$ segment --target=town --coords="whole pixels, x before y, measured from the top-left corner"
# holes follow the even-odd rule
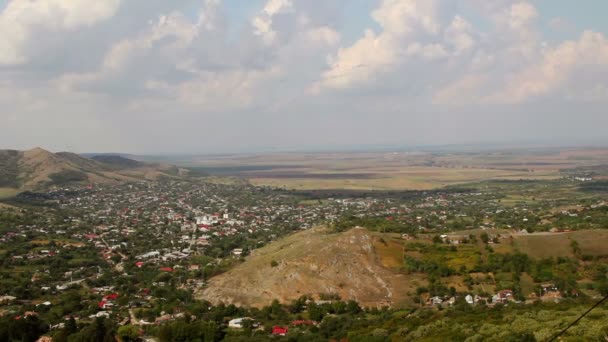
[[[261,248],[284,236],[318,226],[326,226],[337,232],[360,226],[382,234],[380,239],[398,240],[405,260],[400,272],[428,276],[410,297],[413,307],[443,308],[466,305],[492,306],[543,301],[553,302],[604,291],[607,282],[600,276],[597,283],[585,283],[556,269],[578,268],[576,261],[569,258],[534,260],[523,254],[501,256],[500,251],[512,250],[513,240],[549,234],[561,236],[571,231],[599,228],[605,223],[607,203],[600,199],[587,199],[572,205],[572,200],[538,197],[543,185],[532,185],[528,182],[485,183],[467,188],[387,193],[377,195],[342,192],[319,194],[253,186],[246,183],[222,184],[199,182],[168,181],[58,188],[44,194],[24,193],[2,208],[0,247],[3,257],[0,284],[0,315],[16,319],[39,316],[49,323],[50,332],[63,330],[71,319],[80,324],[106,318],[119,326],[154,327],[197,315],[188,308],[197,303],[194,294],[206,285],[208,280],[227,271]],[[320,292],[310,295],[302,305],[330,305],[336,298]],[[568,248],[581,260],[593,260],[595,256],[582,254],[580,246],[570,237]],[[258,330],[270,329],[271,334],[286,335],[288,326],[266,327],[252,320]],[[508,203],[510,192],[527,192],[529,199]],[[555,186],[573,187],[575,180],[564,179],[553,182]],[[587,263],[586,272],[602,272],[601,264]],[[239,330],[235,320],[244,317],[231,317],[226,328]],[[308,316],[305,326],[320,324]],[[475,252],[476,246],[483,246],[482,252]],[[385,303],[389,309],[399,303]]]

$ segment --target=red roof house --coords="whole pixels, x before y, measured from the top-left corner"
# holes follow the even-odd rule
[[[274,326],[272,330],[272,335],[282,336],[286,336],[288,332],[288,327]]]
[[[112,293],[112,294],[107,295],[103,298],[106,300],[116,300],[119,296],[120,295],[116,293]]]
[[[296,326],[301,326],[306,325],[311,326],[315,324],[315,322],[311,320],[295,320],[291,322],[291,325]]]

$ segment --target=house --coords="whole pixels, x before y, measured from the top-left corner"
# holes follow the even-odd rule
[[[108,301],[112,300],[116,300],[119,296],[119,294],[117,293],[114,293],[107,295],[103,298]]]
[[[513,294],[513,290],[502,290],[495,294],[492,298],[492,303],[506,303],[506,302],[514,300]]]
[[[16,297],[12,296],[4,295],[6,296],[0,296],[0,304],[4,304],[9,303],[17,299]]]
[[[290,324],[294,326],[312,326],[316,324],[314,321],[310,320],[295,320],[290,323]]]
[[[108,309],[114,306],[114,304],[105,300],[101,300],[103,301],[98,302],[98,307],[101,309]]]
[[[406,233],[405,233],[401,235],[402,239],[408,240],[412,240],[413,238],[413,237]]]
[[[503,302],[512,300],[514,299],[512,290],[502,290],[498,292],[498,294]]]
[[[437,296],[436,296],[429,299],[429,305],[439,305],[443,303],[443,299]]]
[[[272,335],[279,336],[286,336],[288,332],[288,327],[274,326],[272,330]]]
[[[93,315],[89,316],[89,318],[100,318],[98,317],[109,318],[110,316],[110,314],[106,311],[99,311],[99,312]]]
[[[228,326],[230,328],[236,329],[240,329],[244,327],[244,322],[247,321],[253,321],[253,318],[247,317],[242,317],[240,318],[236,318],[229,321]],[[255,326],[255,324],[252,325]]]
[[[40,338],[35,341],[37,342],[53,342],[53,338],[48,336],[41,336]]]
[[[542,290],[542,293],[543,295],[551,292],[557,292],[559,291],[555,284],[551,283],[544,283],[540,285]]]
[[[474,304],[474,298],[469,294],[465,296],[465,301],[469,304],[471,305]]]

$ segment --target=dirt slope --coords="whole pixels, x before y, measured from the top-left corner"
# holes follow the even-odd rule
[[[405,293],[413,288],[405,278],[385,268],[379,263],[372,243],[373,237],[366,229],[356,228],[344,233],[331,234],[322,228],[316,228],[295,234],[257,250],[243,263],[226,273],[211,279],[208,286],[197,293],[197,297],[215,303],[232,303],[240,305],[259,307],[269,304],[274,298],[286,303],[305,294],[316,296],[320,293],[338,293],[343,300],[354,299],[366,306],[397,305],[405,299]],[[271,267],[272,260],[277,262],[279,266]]]

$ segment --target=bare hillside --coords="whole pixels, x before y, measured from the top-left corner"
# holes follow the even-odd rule
[[[394,273],[380,264],[373,246],[373,238],[367,230],[358,228],[342,233],[328,233],[323,227],[298,233],[257,250],[243,263],[226,273],[211,279],[208,287],[197,293],[198,298],[207,300],[213,303],[233,303],[239,305],[259,307],[269,304],[274,298],[286,303],[305,294],[316,296],[321,293],[335,293],[345,300],[354,299],[366,306],[397,305],[405,299],[405,292],[412,290],[412,286],[403,276]],[[279,265],[273,267],[273,260]]]

